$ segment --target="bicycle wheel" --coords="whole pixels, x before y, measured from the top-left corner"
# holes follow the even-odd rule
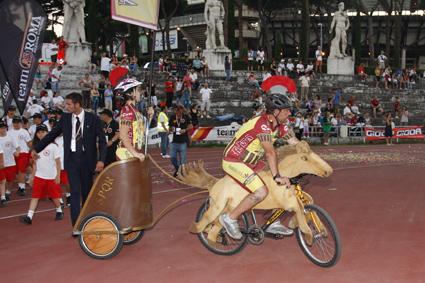
[[[108,259],[113,257],[121,251],[123,244],[123,237],[120,233],[120,225],[113,217],[101,212],[97,212],[88,215],[81,221],[80,228],[81,234],[79,238],[80,246],[86,254],[95,259]]]
[[[217,236],[216,242],[210,241],[208,238],[208,231],[210,231],[207,226],[206,230],[198,234],[198,237],[203,245],[210,251],[216,254],[221,255],[227,255],[225,256],[233,255],[239,252],[246,246],[248,238],[248,234],[243,232],[243,236],[241,240],[236,240],[232,238],[227,234],[225,229],[222,227]],[[239,220],[239,224],[241,231],[248,231],[248,218],[244,213]],[[200,220],[209,206],[209,201],[207,200],[200,208],[197,214],[196,218],[196,222],[200,221]]]
[[[131,245],[136,243],[141,240],[144,235],[144,230],[140,230],[138,231],[134,231],[123,235],[123,244],[126,245]]]
[[[307,222],[313,234],[313,240],[311,246],[307,243],[305,236],[299,228],[294,229],[298,243],[305,255],[315,264],[322,267],[332,267],[337,263],[340,257],[342,248],[339,234],[335,224],[329,214],[323,209],[316,205],[313,204],[304,206],[304,212],[306,216]]]

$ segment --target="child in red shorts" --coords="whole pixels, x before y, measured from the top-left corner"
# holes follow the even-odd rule
[[[12,138],[16,141],[20,149],[19,155],[15,158],[17,170],[18,194],[25,197],[25,179],[30,159],[30,155],[29,150],[31,146],[31,138],[29,132],[22,127],[22,119],[19,117],[14,117],[12,120],[13,129],[9,129],[8,134],[10,134]]]
[[[20,221],[25,224],[32,224],[33,216],[38,204],[39,199],[47,196],[51,198],[56,208],[56,213],[55,220],[62,220],[64,215],[60,204],[61,192],[59,184],[60,182],[60,169],[61,169],[59,148],[56,144],[51,143],[42,151],[38,155],[34,164],[33,171],[31,178],[31,182],[33,185],[32,197],[27,215],[20,217]],[[47,127],[44,125],[37,126],[35,136],[32,144],[35,145],[47,134]]]
[[[0,121],[0,147],[3,152],[3,167],[0,171],[0,206],[5,206],[8,198],[11,192],[6,189],[6,185],[10,186],[14,180],[16,175],[16,167],[15,158],[19,153],[19,148],[16,142],[7,131],[7,125],[4,121]]]

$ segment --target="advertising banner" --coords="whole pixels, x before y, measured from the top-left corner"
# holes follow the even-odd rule
[[[155,36],[156,36],[155,47],[155,51],[164,51],[164,45],[167,50],[167,46],[166,42],[164,43],[166,44],[163,43],[163,39],[166,41],[166,39],[165,32],[164,35],[164,39],[163,37],[163,33],[161,32],[157,32]],[[178,49],[178,35],[177,30],[170,30],[169,34],[170,40],[170,45],[171,49]]]
[[[405,126],[403,127],[397,127],[393,129],[393,138],[397,139],[424,139],[425,137],[425,136],[422,131],[422,127],[420,126]],[[381,140],[385,139],[384,132],[384,128],[370,127],[365,127],[365,136],[366,140],[370,141],[373,140]]]
[[[0,3],[0,34],[3,44],[0,45],[0,90],[3,100],[3,107],[6,112],[14,99],[21,114],[23,113],[37,68],[43,42],[44,33],[47,21],[47,17],[41,5],[35,1],[31,0],[5,0]]]
[[[201,127],[195,130],[195,131],[192,135],[192,141],[222,141],[227,142],[231,140],[234,136],[237,131],[237,130],[242,126],[235,122],[227,126],[211,127]]]
[[[111,0],[111,15],[112,19],[136,25],[147,28],[153,30],[157,30],[158,19],[159,13],[159,8],[160,0]]]

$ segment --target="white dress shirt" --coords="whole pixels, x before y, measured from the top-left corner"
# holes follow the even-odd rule
[[[84,124],[84,120],[85,112],[84,110],[79,114],[78,115],[72,114],[72,132],[71,147],[71,151],[74,152],[76,151],[76,136],[77,132],[75,132],[79,129],[76,129],[76,125],[77,121],[76,117],[78,117],[80,122],[81,132],[81,136],[83,136]]]

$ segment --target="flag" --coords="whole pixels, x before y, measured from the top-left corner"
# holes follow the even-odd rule
[[[148,28],[148,29],[157,30],[158,19],[159,13],[159,8],[160,0],[111,0],[111,13],[112,19]]]
[[[6,113],[14,99],[21,115],[25,109],[26,104],[37,68],[39,59],[41,55],[41,49],[47,21],[47,17],[43,9],[40,4],[33,0],[5,0],[0,3],[0,38],[2,42],[0,45],[0,90],[3,101],[3,108]]]

